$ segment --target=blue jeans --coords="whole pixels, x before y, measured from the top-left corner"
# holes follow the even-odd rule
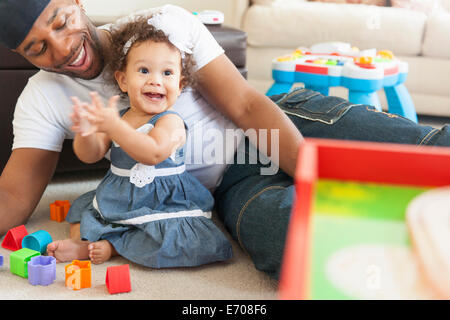
[[[247,160],[246,164],[235,164],[229,166],[220,185],[215,192],[216,210],[227,229],[244,250],[249,254],[257,269],[265,272],[270,276],[278,280],[294,192],[294,183],[292,178],[280,169],[276,175],[260,175],[260,169],[265,166],[261,163],[251,164]],[[421,145],[431,145],[450,146],[450,129],[447,125],[440,130],[418,124],[403,117],[378,111],[373,107],[365,105],[354,105],[343,98],[324,96],[317,92],[306,89],[297,89],[290,93],[270,97],[289,117],[305,137],[310,137],[385,142]],[[248,159],[250,144],[246,139],[246,149],[237,152],[244,152]],[[235,154],[235,163],[239,156]]]

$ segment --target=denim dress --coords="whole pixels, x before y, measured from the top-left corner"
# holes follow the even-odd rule
[[[178,149],[168,158],[155,166],[148,166],[137,162],[129,156],[113,141],[110,151],[111,167],[95,191],[88,192],[74,201],[66,218],[69,223],[80,223],[81,238],[93,242],[103,239],[108,240],[122,257],[141,265],[154,268],[196,266],[232,258],[232,250],[230,242],[211,220],[214,199],[208,190],[195,178],[186,171],[184,160],[184,147]],[[153,128],[158,119],[169,113],[176,114],[172,111],[166,111],[151,118],[148,123],[136,130],[146,133]],[[124,110],[121,115],[128,111]]]

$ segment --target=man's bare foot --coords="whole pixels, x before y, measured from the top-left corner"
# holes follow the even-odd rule
[[[55,241],[47,245],[47,255],[55,257],[57,262],[66,262],[71,261],[77,259],[88,259],[89,255],[88,246],[90,243],[89,241],[85,241],[74,239],[67,239]]]
[[[116,251],[110,242],[106,240],[101,240],[96,242],[90,243],[88,247],[89,255],[90,260],[95,264],[100,264],[107,261],[113,256],[117,255]]]

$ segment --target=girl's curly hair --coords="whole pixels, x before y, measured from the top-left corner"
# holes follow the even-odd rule
[[[106,50],[105,54],[107,63],[106,63],[104,76],[106,81],[116,85],[120,92],[120,89],[114,76],[115,71],[124,71],[127,64],[127,56],[131,49],[135,44],[150,40],[156,42],[164,42],[174,47],[162,30],[157,30],[154,26],[147,24],[148,16],[137,16],[133,22],[125,24],[115,29],[111,30],[111,46]],[[194,71],[195,63],[191,54],[184,53],[185,57],[181,61],[181,84],[183,87],[188,86],[193,86],[195,83]],[[126,55],[124,53],[124,46],[133,36],[135,40]]]

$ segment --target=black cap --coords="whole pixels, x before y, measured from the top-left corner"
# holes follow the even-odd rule
[[[45,8],[49,4],[50,0],[0,0],[0,42],[10,49],[15,49],[22,43],[37,19]]]

